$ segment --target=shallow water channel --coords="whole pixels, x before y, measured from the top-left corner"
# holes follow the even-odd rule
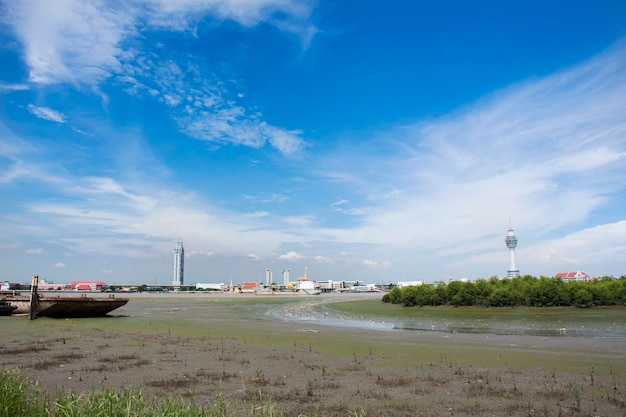
[[[571,308],[455,308],[441,307],[407,308],[400,310],[393,306],[388,306],[390,311],[381,313],[379,308],[370,311],[366,308],[344,308],[355,301],[337,302],[322,298],[317,300],[304,300],[300,302],[277,305],[266,311],[266,315],[276,319],[331,326],[354,327],[385,331],[425,331],[459,333],[514,335],[585,337],[609,337],[626,338],[626,308],[575,309]],[[363,304],[372,302],[374,300],[364,300]]]
[[[435,307],[407,308],[381,303],[379,294],[301,296],[289,297],[223,296],[217,295],[163,296],[156,299],[149,296],[131,299],[128,305],[119,310],[119,314],[134,317],[164,317],[175,319],[179,317],[194,321],[216,320],[235,317],[258,321],[286,321],[299,324],[305,329],[317,326],[327,326],[365,329],[389,332],[400,331],[433,332],[564,337],[601,337],[626,339],[626,307],[581,309],[571,308],[469,308]]]

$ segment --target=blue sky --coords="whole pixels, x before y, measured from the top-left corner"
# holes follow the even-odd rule
[[[370,283],[506,275],[509,260],[504,238],[510,225],[518,235],[517,265],[523,274],[550,275],[560,271],[583,270],[593,275],[626,275],[626,4],[622,1],[395,1],[391,2],[258,0],[60,1],[0,1],[0,280],[28,282],[32,274],[57,282],[96,278],[110,283],[169,284],[172,279],[172,248],[179,239],[185,243],[185,283],[264,280],[266,267],[273,269],[275,280],[287,268],[294,279],[307,267],[312,280],[358,279]]]

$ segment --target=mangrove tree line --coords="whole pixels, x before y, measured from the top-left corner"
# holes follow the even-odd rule
[[[626,305],[626,276],[616,279],[608,277],[586,282],[564,282],[563,280],[545,277],[522,276],[510,279],[504,279],[492,278],[487,280],[483,279],[472,282],[453,281],[447,284],[435,285],[408,286],[401,288],[395,287],[383,297],[382,301],[387,303],[400,304],[407,307],[416,306],[437,306],[442,305],[463,306],[500,307],[548,307],[571,306],[586,308],[598,306]]]

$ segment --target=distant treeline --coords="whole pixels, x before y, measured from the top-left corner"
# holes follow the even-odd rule
[[[502,279],[492,278],[488,280],[483,279],[472,282],[453,281],[445,285],[431,285],[409,286],[401,288],[396,287],[383,296],[382,302],[402,305],[407,307],[416,306],[437,306],[442,305],[463,306],[498,307],[548,307],[571,306],[586,308],[597,306],[626,305],[626,275],[616,279],[608,277],[586,282],[564,282],[563,280],[544,277],[523,276],[510,279]]]

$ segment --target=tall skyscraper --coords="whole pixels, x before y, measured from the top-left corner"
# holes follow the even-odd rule
[[[176,246],[174,246],[173,251],[174,269],[172,286],[180,286],[184,284],[184,250],[182,242],[178,242]]]
[[[507,277],[510,278],[519,277],[519,271],[516,267],[515,262],[515,250],[518,241],[513,229],[509,228],[505,241],[506,245],[509,249],[509,256],[510,264],[509,268],[507,272]]]

